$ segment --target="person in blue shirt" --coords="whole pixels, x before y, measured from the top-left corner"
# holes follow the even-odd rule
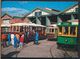
[[[38,44],[39,36],[39,34],[36,30],[35,35],[35,44]]]
[[[18,41],[16,35],[14,35],[14,48],[17,48],[17,45]]]
[[[11,37],[9,32],[8,37],[8,46],[9,46],[11,42]]]
[[[29,30],[26,35],[27,35],[27,39],[26,40],[28,44],[29,42],[29,33],[30,35]]]

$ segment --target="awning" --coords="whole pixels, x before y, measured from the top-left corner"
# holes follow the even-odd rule
[[[10,27],[12,25],[10,24],[1,24],[1,27]]]
[[[11,24],[11,26],[28,26],[28,23],[13,23],[15,24]]]
[[[16,24],[11,24],[11,26],[33,26],[38,27],[36,26],[42,27],[46,27],[43,25],[41,25],[33,23],[14,23]]]

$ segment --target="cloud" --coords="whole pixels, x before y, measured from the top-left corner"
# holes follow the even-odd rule
[[[2,8],[2,11],[22,11],[29,12],[29,11],[21,8],[9,7],[5,7],[7,8]]]
[[[23,3],[28,3],[28,1],[19,1],[18,3],[22,4]]]
[[[6,12],[14,16],[19,15],[19,16],[22,15],[22,16],[30,12],[29,11],[29,10],[24,9],[20,8],[10,7],[5,7],[7,8],[2,8],[2,13],[6,13]]]

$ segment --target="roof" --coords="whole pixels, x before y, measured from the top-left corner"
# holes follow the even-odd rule
[[[23,18],[21,17],[17,16],[13,16],[13,18]]]
[[[45,26],[33,23],[13,23],[15,24],[11,24],[11,26],[34,26],[45,27]]]
[[[40,7],[36,8],[31,12],[25,15],[24,17],[25,17],[33,12],[38,9],[51,14],[55,14],[55,15],[59,14],[60,11],[58,10],[52,9],[50,10],[39,8]]]
[[[24,21],[20,18],[15,18],[11,20],[10,19],[10,23],[20,23]]]
[[[7,13],[5,13],[1,18],[5,16],[6,15],[10,16],[8,17],[14,18],[12,16]]]
[[[59,13],[61,14],[74,7],[78,5],[79,4],[74,4],[76,5],[73,5],[61,12]]]

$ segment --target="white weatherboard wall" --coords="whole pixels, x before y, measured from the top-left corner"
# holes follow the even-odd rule
[[[77,4],[76,6],[66,11],[65,13],[74,12],[77,10],[75,9],[79,7],[78,6]]]
[[[40,12],[41,11],[42,13],[42,15],[49,15],[49,13],[43,11],[39,10],[35,10],[35,11],[28,15],[27,17],[30,17],[35,16],[35,12]]]

